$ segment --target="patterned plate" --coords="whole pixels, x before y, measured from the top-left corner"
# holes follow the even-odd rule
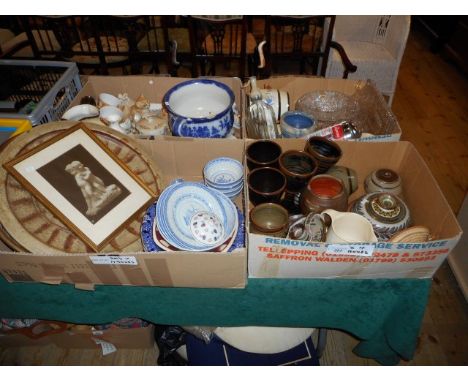
[[[157,229],[157,224],[155,224],[156,208],[156,202],[147,209],[147,210],[142,220],[141,229],[141,239],[144,251],[150,252],[171,251],[179,251],[178,248],[170,246],[170,244],[160,242],[164,239]],[[209,252],[231,252],[238,248],[245,248],[245,227],[243,214],[240,209],[236,206],[238,217],[238,226],[232,237],[228,238],[227,242],[212,250]]]
[[[0,172],[0,184],[5,186],[0,187],[0,223],[9,234],[23,247],[28,251],[40,253],[78,253],[93,251],[51,213],[32,195],[1,167]],[[161,190],[161,173],[147,155],[138,149],[137,143],[124,135],[110,129],[93,124],[85,123],[87,127],[94,131],[101,141],[138,176],[142,179],[144,183],[159,195]],[[21,135],[6,146],[0,154],[0,165],[46,141],[66,129],[77,123],[61,121],[38,126],[28,132]],[[106,252],[133,252],[142,250],[140,236],[140,224],[143,213],[137,217],[101,251]]]

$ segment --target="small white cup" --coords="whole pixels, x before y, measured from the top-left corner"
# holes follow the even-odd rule
[[[321,215],[328,214],[331,219],[331,224],[327,231],[326,242],[329,243],[343,243],[374,242],[378,241],[373,229],[372,224],[364,217],[358,214],[350,212],[341,212],[331,209],[327,209],[321,213]]]
[[[263,101],[268,104],[272,106],[273,110],[274,110],[277,121],[279,121],[281,117],[285,112],[289,111],[290,106],[289,93],[278,89],[260,89],[262,96]]]
[[[114,96],[114,95],[107,93],[100,93],[99,96],[99,107],[102,108],[108,106],[117,107],[117,108],[122,106],[123,101],[119,98]]]

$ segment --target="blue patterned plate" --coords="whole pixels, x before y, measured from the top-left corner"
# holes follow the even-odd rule
[[[180,181],[166,188],[160,195],[156,208],[156,218],[159,231],[166,241],[173,246],[185,251],[205,251],[212,250],[213,245],[200,242],[194,238],[190,228],[190,221],[193,215],[198,212],[205,211],[213,213],[221,220],[225,233],[223,241],[232,236],[238,222],[236,208],[230,199],[220,192],[210,188],[201,183],[185,181]]]
[[[176,251],[180,250],[169,245],[166,248],[161,241],[163,239],[158,230],[155,218],[156,214],[156,207],[157,201],[147,209],[142,221],[140,233],[143,247],[145,252]],[[238,218],[238,224],[237,231],[234,236],[230,237],[226,242],[217,247],[209,252],[231,252],[238,248],[245,248],[245,226],[244,217],[240,209],[236,206]]]

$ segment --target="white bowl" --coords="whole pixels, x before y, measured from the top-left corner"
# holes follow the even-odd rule
[[[169,89],[163,98],[163,103],[168,113],[169,124],[173,135],[201,138],[224,138],[231,132],[234,122],[234,115],[233,108],[235,97],[231,89],[226,85],[217,81],[206,79],[195,79],[180,83]]]
[[[205,166],[203,171],[204,179],[208,184],[225,189],[235,187],[242,181],[244,172],[242,164],[238,161],[232,158],[226,157],[218,157],[208,162]]]

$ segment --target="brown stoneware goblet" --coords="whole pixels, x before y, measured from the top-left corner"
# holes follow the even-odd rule
[[[331,167],[338,162],[342,155],[342,151],[338,144],[333,141],[323,137],[313,136],[308,139],[305,145],[304,150],[316,159],[318,163],[318,169],[316,174],[322,174],[326,172]]]
[[[249,174],[247,179],[250,202],[255,205],[268,202],[279,202],[286,187],[286,179],[283,173],[277,169],[272,167],[261,167],[251,171]]]
[[[287,182],[285,195],[281,203],[291,214],[295,214],[300,213],[299,202],[300,190],[306,186],[309,179],[314,176],[318,168],[317,161],[309,154],[303,151],[295,150],[288,150],[281,155],[279,159],[279,170],[286,176]]]
[[[273,167],[278,168],[278,161],[283,149],[281,147],[278,143],[270,140],[259,140],[250,144],[246,149],[246,159],[247,165],[250,170],[261,167]]]

